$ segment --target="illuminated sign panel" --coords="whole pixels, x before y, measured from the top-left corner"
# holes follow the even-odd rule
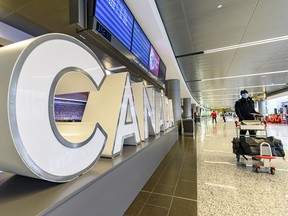
[[[151,72],[157,77],[158,77],[159,69],[160,62],[160,58],[156,51],[153,47],[152,44],[150,48],[149,63],[149,67],[148,67]]]
[[[84,44],[71,36],[60,34],[47,34],[15,44],[1,48],[0,53],[0,63],[3,73],[0,74],[2,98],[0,97],[1,106],[0,123],[2,135],[0,139],[3,148],[0,152],[0,170],[55,182],[64,182],[73,180],[90,169],[98,160],[106,142],[107,135],[99,123],[67,122],[61,122],[55,121],[54,102],[55,95],[66,95],[71,93],[96,91],[100,89],[106,75],[95,54]]]
[[[97,57],[86,45],[71,36],[60,34],[48,34],[22,42],[9,45],[0,49],[0,65],[3,71],[0,75],[1,87],[0,107],[1,131],[0,142],[2,146],[0,153],[0,170],[53,182],[65,182],[70,181],[89,171],[105,150],[104,156],[113,157],[121,153],[124,144],[137,145],[141,140],[145,140],[149,134],[158,134],[162,124],[166,128],[173,126],[173,120],[172,103],[163,95],[156,100],[155,93],[152,89],[148,90],[144,83],[137,84],[137,93],[131,86],[129,73],[120,73],[107,76]],[[62,107],[58,107],[60,99],[69,103]],[[156,117],[155,112],[156,108],[161,114]],[[161,125],[155,124],[157,118]],[[62,115],[65,111],[64,120]],[[67,119],[68,114],[71,118]]]

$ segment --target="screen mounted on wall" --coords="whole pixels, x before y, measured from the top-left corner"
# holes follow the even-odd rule
[[[135,21],[134,23],[133,34],[131,52],[147,67],[148,67],[149,55],[150,43],[148,39],[137,22]]]
[[[166,68],[160,57],[155,49],[149,40],[126,4],[123,0],[94,0],[90,8],[89,18],[93,17],[93,24],[90,25],[113,45],[117,49],[126,54],[124,55],[135,63],[141,68],[145,70],[143,71],[152,75],[161,81],[165,80]],[[163,71],[163,64],[165,69]]]
[[[133,24],[134,17],[126,5],[123,0],[96,0],[96,5],[95,12],[94,16],[119,40],[123,43],[126,48],[130,49],[131,43]]]
[[[150,51],[149,60],[149,64],[148,68],[157,78],[158,76],[159,70],[160,58],[156,51],[151,44]]]
[[[166,79],[166,67],[163,61],[160,59],[159,71],[158,76],[159,80],[163,82],[164,83]]]

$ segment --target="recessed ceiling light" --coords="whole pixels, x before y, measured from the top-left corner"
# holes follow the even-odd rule
[[[218,8],[222,8],[223,4],[222,6],[221,4],[216,7]]]

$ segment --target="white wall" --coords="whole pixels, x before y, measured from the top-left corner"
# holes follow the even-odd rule
[[[288,93],[286,93],[287,95],[285,95],[280,97],[272,98],[274,97],[267,98],[267,114],[274,114],[274,108],[277,108],[278,111],[282,106],[282,103],[288,101],[288,97]]]

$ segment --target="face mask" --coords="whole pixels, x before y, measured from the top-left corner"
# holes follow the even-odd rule
[[[248,98],[249,94],[248,93],[244,93],[243,95],[242,93],[242,97],[246,99]]]

